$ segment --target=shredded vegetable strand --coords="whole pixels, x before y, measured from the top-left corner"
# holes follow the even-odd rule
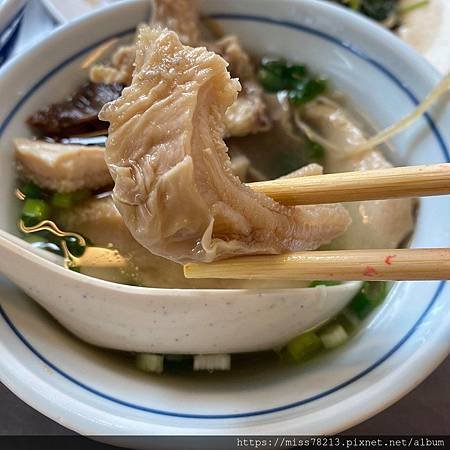
[[[399,121],[391,126],[380,132],[365,142],[358,146],[347,149],[347,153],[356,154],[363,153],[371,150],[375,147],[386,142],[394,136],[410,126],[426,112],[430,109],[430,107],[450,89],[450,74],[447,74],[423,101],[419,104],[415,110]]]
[[[300,114],[301,114],[299,110],[294,111],[294,120],[297,127],[312,141],[316,142],[328,150],[333,150],[331,151],[337,150],[337,147],[330,141],[324,138],[303,121]]]
[[[96,62],[109,50],[115,45],[117,44],[118,40],[117,38],[112,38],[107,41],[94,49],[85,59],[82,63],[81,66],[82,69],[86,69],[92,65]]]
[[[398,13],[401,15],[405,15],[417,9],[422,8],[430,4],[430,0],[422,0],[415,3],[408,5],[399,8]]]
[[[28,234],[40,231],[48,231],[54,235],[64,238],[69,237],[73,237],[79,240],[81,246],[87,246],[87,243],[84,237],[80,234],[73,232],[66,232],[59,229],[57,225],[52,221],[48,220],[44,220],[37,224],[33,226],[26,226],[22,220],[18,224],[19,229],[25,234]]]

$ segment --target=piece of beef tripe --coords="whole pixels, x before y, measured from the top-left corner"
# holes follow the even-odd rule
[[[114,200],[128,228],[136,240],[153,253],[178,262],[206,261],[246,254],[274,254],[299,250],[313,250],[342,234],[350,223],[349,215],[341,205],[286,207],[261,194],[255,193],[232,174],[230,159],[223,139],[225,112],[236,99],[240,88],[239,81],[230,78],[225,59],[203,47],[195,48],[184,46],[174,32],[155,27],[141,27],[136,46],[136,66],[131,85],[124,90],[120,98],[106,105],[100,113],[100,119],[110,122],[109,135],[106,148],[106,160],[115,181]]]

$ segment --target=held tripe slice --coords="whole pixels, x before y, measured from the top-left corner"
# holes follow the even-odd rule
[[[225,59],[202,47],[194,48],[183,46],[176,34],[170,31],[146,26],[141,28],[136,47],[136,66],[131,86],[124,89],[121,97],[102,108],[100,119],[111,122],[106,150],[106,160],[115,181],[114,200],[134,238],[153,253],[181,263],[192,261],[208,262],[217,259],[246,254],[272,254],[300,250],[312,250],[342,234],[350,223],[349,215],[341,205],[285,207],[262,194],[257,194],[243,184],[232,174],[230,161],[223,138],[225,111],[236,99],[240,86],[239,81],[230,79]]]

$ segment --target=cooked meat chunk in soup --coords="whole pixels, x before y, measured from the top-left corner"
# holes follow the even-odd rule
[[[230,106],[226,112],[225,119],[226,132],[227,136],[242,136],[267,131],[271,128],[271,122],[263,96],[263,90],[256,78],[255,72],[249,56],[244,49],[236,36],[227,36],[207,46],[209,50],[213,51],[221,55],[229,64],[229,70],[232,76],[238,78],[242,86],[242,90],[238,96],[237,100]]]
[[[277,178],[290,173],[316,159],[310,157],[308,146],[308,140],[304,134],[298,130],[292,119],[292,109],[284,92],[278,95],[274,94],[265,94],[264,96],[270,115],[271,128],[267,131],[242,137],[227,138],[226,141],[232,161],[237,155],[245,155],[250,161],[247,181],[263,181]]]
[[[194,46],[205,45],[212,51],[221,54],[230,65],[229,69],[233,77],[238,77],[243,88],[234,104],[227,110],[225,118],[226,136],[243,136],[269,130],[271,126],[271,121],[264,98],[262,89],[256,78],[255,72],[249,56],[240,43],[236,36],[227,36],[214,42],[205,42],[200,39],[201,24],[197,1],[187,0],[154,0],[154,13],[152,19],[152,24],[166,27],[176,32],[183,44]],[[135,44],[121,47],[113,55],[110,65],[96,64],[90,70],[90,80],[97,83],[122,83],[126,85],[130,84],[134,68]]]
[[[154,12],[152,19],[152,23],[156,25],[158,24],[177,33],[182,43],[186,45],[195,46],[199,44],[200,38],[200,26],[198,4],[198,0],[153,0]]]
[[[149,287],[172,288],[200,288],[205,289],[216,288],[246,288],[307,287],[309,283],[301,281],[282,281],[240,280],[188,279],[184,277],[182,266],[176,263],[152,254],[133,239],[110,196],[101,198],[94,198],[72,208],[58,210],[53,218],[61,228],[68,230],[76,230],[97,246],[116,249],[130,262],[128,266],[122,269],[118,275],[108,272],[110,281],[130,282]],[[117,276],[120,278],[115,280],[113,276]]]
[[[153,255],[135,241],[126,227],[110,196],[98,199],[91,199],[73,208],[60,210],[56,212],[54,219],[59,226],[68,230],[76,230],[91,241],[95,246],[117,249],[123,257],[130,259],[130,266],[122,268],[119,282],[129,282],[158,287],[171,287],[175,285],[182,288],[192,287],[189,281],[185,282],[182,269],[179,265],[160,257]]]
[[[392,167],[380,151],[374,150],[361,154],[353,155],[351,149],[356,147],[365,141],[365,137],[362,131],[350,118],[348,113],[339,105],[329,99],[320,99],[305,106],[301,116],[325,141],[323,145],[327,146],[327,142],[332,143],[332,147],[327,147],[325,166],[328,172],[339,172],[373,170]],[[348,203],[344,204],[352,217],[352,224],[342,236],[333,242],[333,247],[347,249],[380,248],[396,248],[411,233],[414,223],[413,211],[414,199],[400,199],[380,200]]]
[[[103,83],[107,84],[118,83],[128,85],[131,83],[132,74],[134,69],[135,51],[135,45],[128,45],[126,46],[120,46],[112,56],[110,65],[96,64],[91,67],[89,75],[90,79],[93,83]]]
[[[106,149],[106,160],[115,181],[114,200],[134,238],[151,252],[181,263],[192,261],[212,261],[216,259],[245,254],[277,253],[299,250],[312,250],[344,233],[350,222],[348,214],[341,205],[285,207],[245,186],[232,174],[230,160],[223,139],[225,112],[237,97],[240,82],[231,79],[224,59],[202,47],[194,48],[183,46],[175,32],[142,26],[136,46],[136,66],[131,86],[125,89],[119,99],[105,106],[99,118],[110,122],[109,137]]]
[[[112,179],[104,160],[104,148],[94,146],[64,145],[26,139],[14,139],[16,161],[18,172],[21,177],[31,181],[42,188],[59,192],[71,192],[81,189],[96,189],[113,185]]]
[[[154,11],[152,21],[155,24],[159,24],[172,30],[178,33],[183,43],[190,45],[196,45],[199,43],[200,29],[198,7],[195,0],[153,0]],[[108,65],[99,63],[91,67],[89,75],[91,81],[95,83],[122,83],[129,86],[134,68],[135,52],[135,45],[132,44],[119,47],[112,56],[111,61]]]
[[[280,179],[284,179],[309,176],[322,175],[323,173],[323,167],[316,163],[311,163],[295,171],[281,177],[278,178]]]
[[[53,143],[23,138],[14,139],[16,164],[17,170],[20,177],[33,183],[42,188],[58,192],[71,192],[81,189],[87,189],[94,190],[112,187],[113,181],[105,161],[105,147]],[[231,171],[243,181],[247,180],[250,162],[243,154],[233,158],[231,165]]]

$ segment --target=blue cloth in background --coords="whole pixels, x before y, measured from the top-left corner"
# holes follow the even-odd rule
[[[55,30],[58,25],[46,10],[39,0],[29,0],[22,22],[17,40],[12,51],[11,56],[15,56],[26,48],[35,44],[44,38],[53,31]]]

